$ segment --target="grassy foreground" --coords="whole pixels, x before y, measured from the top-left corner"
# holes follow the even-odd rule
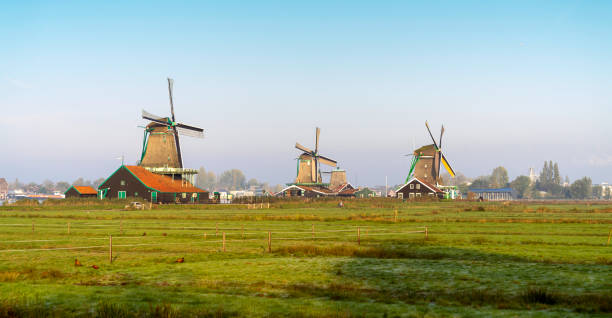
[[[159,206],[143,211],[123,211],[120,204],[97,205],[93,202],[0,207],[0,317],[184,317],[281,316],[296,317],[448,317],[529,317],[612,316],[612,245],[606,245],[612,225],[612,204],[561,203],[551,204],[447,202],[403,202],[392,200],[345,200],[345,208],[337,208],[335,201],[298,201],[229,206]],[[112,234],[113,262],[109,262],[109,238]],[[83,266],[75,266],[76,258]]]

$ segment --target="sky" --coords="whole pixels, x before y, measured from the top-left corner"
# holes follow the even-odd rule
[[[19,1],[3,4],[0,16],[0,177],[25,181],[92,179],[109,176],[121,163],[119,156],[131,165],[140,158],[145,121],[139,117],[142,109],[161,116],[170,115],[166,78],[173,77],[176,121],[205,128],[205,139],[181,138],[184,166],[219,172],[234,168],[243,170],[247,177],[278,184],[294,181],[296,168],[295,141],[313,148],[315,127],[321,127],[320,154],[338,161],[354,185],[377,185],[402,183],[408,172],[412,147],[432,143],[423,123],[428,120],[436,137],[444,124],[443,152],[455,171],[474,177],[490,173],[497,165],[507,167],[511,178],[527,173],[530,166],[539,171],[546,159],[558,162],[562,175],[574,180],[588,175],[595,183],[612,182],[612,2],[604,1],[239,1],[130,1]]]

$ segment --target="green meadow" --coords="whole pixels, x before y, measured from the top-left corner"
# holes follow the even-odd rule
[[[70,201],[0,207],[0,317],[278,317],[609,317],[612,313],[612,245],[607,244],[612,225],[612,204],[551,202],[547,203],[405,202],[389,199],[351,199],[340,209],[336,200],[286,201],[233,205],[146,206],[146,210],[123,209],[125,202]]]

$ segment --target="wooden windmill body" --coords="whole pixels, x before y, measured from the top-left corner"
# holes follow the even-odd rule
[[[139,165],[155,173],[170,175],[188,180],[193,183],[195,174],[197,174],[197,169],[184,169],[180,146],[179,135],[184,135],[199,138],[204,138],[203,129],[176,122],[174,113],[173,98],[173,80],[168,77],[168,87],[171,111],[171,116],[167,117],[162,117],[154,115],[143,110],[142,113],[142,118],[151,121],[145,128],[141,158]]]
[[[304,152],[298,157],[298,167],[297,176],[295,180],[295,184],[322,184],[320,165],[324,164],[329,166],[336,167],[337,163],[336,161],[320,155],[318,146],[319,142],[320,128],[316,127],[315,151],[311,150],[297,143],[296,143],[294,147]]]
[[[439,142],[437,143],[430,130],[427,121],[426,126],[433,143],[433,144],[423,146],[414,150],[410,156],[412,156],[412,161],[410,171],[406,180],[407,183],[411,178],[415,177],[430,184],[437,186],[443,186],[444,182],[440,175],[442,165],[453,178],[455,175],[454,171],[446,159],[442,151],[442,137],[444,133],[444,127],[442,127]]]

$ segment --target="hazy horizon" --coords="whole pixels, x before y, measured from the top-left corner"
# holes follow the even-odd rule
[[[177,121],[205,128],[206,139],[181,138],[184,166],[219,172],[234,168],[241,169],[247,177],[280,185],[295,179],[297,150],[294,142],[313,148],[315,127],[321,127],[320,152],[347,170],[349,181],[359,185],[378,185],[402,183],[408,171],[412,147],[432,143],[423,123],[428,120],[437,139],[442,123],[445,127],[443,151],[455,170],[471,177],[489,174],[497,165],[507,167],[511,178],[526,174],[531,166],[539,172],[546,160],[558,162],[562,176],[574,180],[588,175],[595,183],[612,182],[612,150],[610,120],[612,116],[611,3],[570,1],[493,3],[485,2],[451,2],[409,4],[402,2],[311,2],[304,4],[279,2],[167,3],[163,2],[111,3],[56,3],[42,2],[4,4],[0,17],[0,39],[6,45],[0,52],[0,103],[2,110],[0,177],[25,181],[92,179],[109,176],[121,163],[117,158],[124,154],[126,164],[134,164],[139,158],[142,146],[141,109],[163,116],[170,114],[165,77],[173,77]]]

